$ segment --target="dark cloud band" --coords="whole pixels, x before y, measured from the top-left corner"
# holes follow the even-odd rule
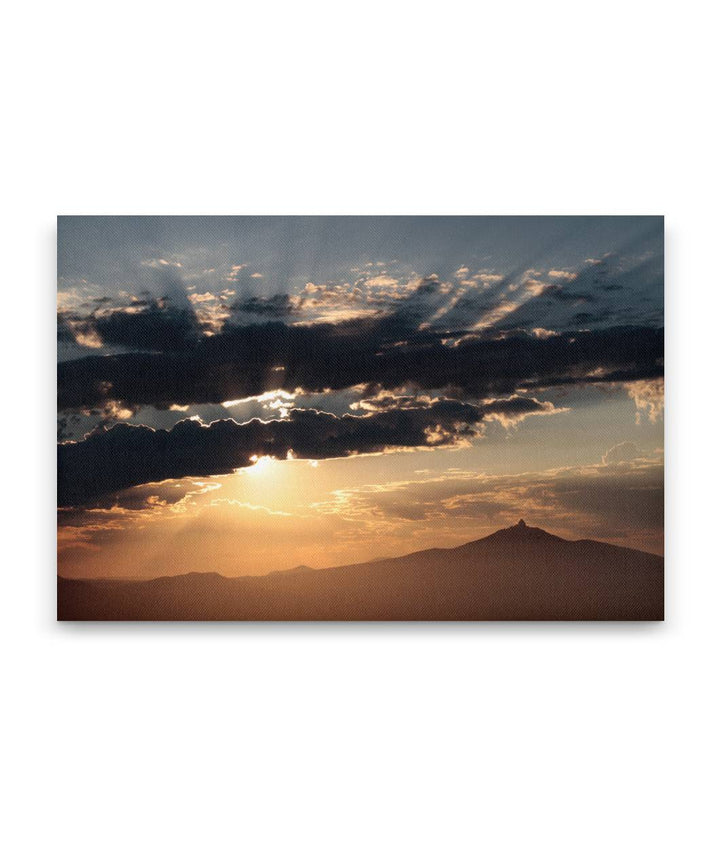
[[[272,389],[318,391],[343,389],[360,384],[391,390],[410,384],[424,390],[451,389],[458,395],[480,398],[513,393],[519,388],[583,382],[632,380],[659,377],[663,372],[663,329],[644,327],[625,327],[565,333],[542,338],[519,331],[490,339],[473,333],[450,340],[439,333],[414,329],[411,322],[397,315],[387,318],[333,325],[289,326],[279,323],[227,328],[180,351],[91,356],[58,365],[58,410],[98,407],[109,401],[125,402],[126,406],[217,403],[257,395]]]
[[[292,410],[288,419],[265,422],[256,419],[241,425],[232,420],[221,420],[206,426],[192,420],[181,421],[168,431],[121,423],[108,430],[100,431],[80,442],[60,444],[58,448],[58,506],[81,505],[92,498],[140,484],[187,476],[203,476],[223,474],[250,465],[254,456],[269,455],[284,459],[291,451],[297,458],[318,459],[382,451],[389,448],[443,446],[474,435],[482,414],[481,408],[451,400],[441,400],[425,408],[392,410],[363,416],[349,415],[338,416],[314,410]]]

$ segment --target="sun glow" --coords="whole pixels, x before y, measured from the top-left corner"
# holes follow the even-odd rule
[[[268,472],[272,467],[276,460],[274,457],[267,455],[254,455],[249,459],[253,462],[252,467],[246,468],[246,472],[251,475],[267,475]]]

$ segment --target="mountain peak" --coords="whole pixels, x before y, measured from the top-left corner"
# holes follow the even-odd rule
[[[541,541],[556,541],[563,540],[555,536],[540,528],[527,525],[524,519],[520,519],[516,524],[503,529],[498,530],[480,541],[489,540],[490,542],[501,541],[513,543],[527,543]]]

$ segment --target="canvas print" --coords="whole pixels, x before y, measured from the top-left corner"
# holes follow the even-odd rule
[[[662,217],[276,217],[70,216],[58,218],[57,365],[57,558],[59,620],[319,620],[336,621],[659,620],[663,618],[664,233]]]

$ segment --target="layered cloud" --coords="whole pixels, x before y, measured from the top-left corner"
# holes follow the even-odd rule
[[[257,266],[222,255],[149,251],[139,263],[140,278],[107,296],[86,279],[64,281],[58,304],[58,343],[63,360],[58,367],[59,437],[88,438],[58,446],[60,504],[78,504],[147,482],[226,473],[250,465],[256,456],[326,458],[410,448],[450,447],[483,434],[485,421],[510,429],[532,417],[562,413],[564,390],[624,384],[637,409],[640,430],[659,421],[663,406],[662,254],[641,254],[631,244],[573,265],[560,255],[550,264],[516,256],[503,272],[462,256],[423,268],[426,276],[397,261],[359,261],[353,266],[276,281],[263,263]],[[608,463],[626,463],[630,450],[621,446],[607,452]]]
[[[536,398],[516,395],[506,398],[486,399],[481,402],[480,411],[484,419],[497,421],[507,428],[515,425],[532,415],[545,415],[564,412],[564,408],[558,408],[550,401],[541,401]],[[396,409],[413,409],[419,407],[429,407],[441,399],[425,394],[408,395],[384,390],[375,395],[352,403],[349,409],[357,411],[380,412]]]
[[[183,420],[168,431],[123,424],[93,434],[81,442],[64,443],[58,446],[58,506],[82,504],[92,498],[140,484],[187,476],[202,476],[226,473],[250,465],[261,456],[319,459],[380,452],[390,449],[447,446],[475,435],[483,414],[480,408],[455,400],[437,400],[427,407],[401,408],[359,416],[346,414],[340,417],[315,410],[291,410],[288,419],[265,421],[257,419],[241,424],[231,420],[221,420],[206,426],[194,420]]]
[[[332,497],[317,506],[322,513],[336,515],[360,525],[367,519],[375,527],[384,527],[385,533],[432,531],[433,524],[446,530],[450,525],[460,538],[475,527],[486,527],[490,530],[515,523],[519,516],[574,538],[578,531],[586,536],[626,542],[633,539],[647,549],[662,551],[663,501],[664,495],[662,462],[656,458],[631,457],[625,447],[609,451],[609,461],[596,465],[499,476],[462,472],[393,483],[382,483],[334,491]]]
[[[453,272],[418,274],[406,264],[377,262],[344,270],[346,278],[283,286],[241,264],[204,267],[208,259],[184,257],[184,263],[160,258],[145,259],[134,272],[135,284],[110,296],[84,278],[64,281],[58,296],[59,322],[68,330],[67,321],[75,339],[111,347],[119,332],[125,342],[129,334],[115,328],[131,325],[122,314],[148,315],[136,320],[142,349],[148,347],[142,324],[177,325],[177,312],[186,316],[181,333],[219,333],[227,322],[240,327],[254,321],[285,320],[295,323],[338,323],[345,320],[397,314],[415,318],[416,322],[444,332],[492,327],[503,329],[539,327],[568,330],[582,321],[583,325],[661,324],[662,254],[623,255],[622,250],[591,259],[572,269],[518,264],[505,272],[462,265]],[[187,336],[165,340],[160,335],[149,347],[154,351],[186,344]],[[197,330],[187,329],[187,319]]]
[[[409,384],[425,390],[452,390],[459,395],[480,398],[512,394],[520,389],[583,382],[651,380],[663,374],[663,333],[655,328],[625,327],[542,336],[520,332],[499,337],[474,335],[453,339],[427,331],[418,331],[408,319],[396,315],[388,318],[308,326],[289,326],[279,323],[241,327],[227,327],[218,335],[202,338],[192,347],[167,353],[131,353],[89,357],[58,365],[58,408],[63,409],[97,407],[110,400],[159,407],[199,403],[218,403],[255,396],[274,389],[315,391],[338,390],[361,384],[392,390]]]

